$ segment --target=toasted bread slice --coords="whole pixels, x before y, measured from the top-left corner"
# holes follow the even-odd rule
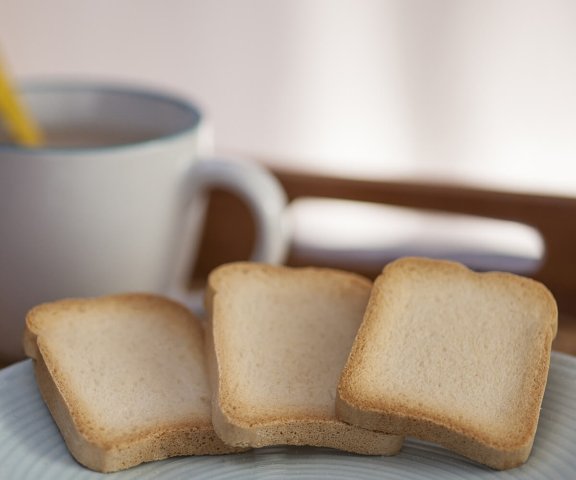
[[[315,268],[294,269],[253,263],[232,263],[218,268],[210,274],[206,308],[210,313],[212,328],[208,328],[210,353],[209,360],[213,392],[212,413],[215,430],[224,441],[232,445],[248,447],[260,447],[272,445],[303,445],[329,447],[363,454],[386,455],[397,453],[402,443],[402,437],[373,432],[341,422],[335,418],[335,399],[337,383],[348,354],[368,300],[371,282],[363,277],[335,270]]]
[[[496,469],[511,468],[524,462],[530,453],[535,434],[549,366],[551,343],[557,331],[557,306],[551,294],[541,283],[507,273],[476,273],[457,263],[419,258],[404,258],[389,264],[375,282],[365,317],[357,335],[338,387],[337,414],[343,420],[368,429],[412,436],[441,444],[451,450]]]
[[[178,455],[215,454],[238,451],[225,445],[215,434],[211,423],[209,387],[204,356],[204,332],[198,321],[182,306],[162,297],[138,294],[84,299],[69,299],[41,305],[31,310],[27,316],[24,343],[26,354],[34,359],[35,371],[40,391],[62,434],[69,450],[78,462],[93,470],[109,472],[127,468],[145,462]]]

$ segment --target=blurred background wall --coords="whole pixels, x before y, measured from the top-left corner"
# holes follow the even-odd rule
[[[0,49],[16,78],[63,76],[126,81],[172,89],[196,100],[205,108],[215,128],[217,151],[262,155],[279,164],[357,176],[421,175],[430,178],[453,178],[574,193],[576,166],[576,2],[567,0],[165,0],[0,0]]]

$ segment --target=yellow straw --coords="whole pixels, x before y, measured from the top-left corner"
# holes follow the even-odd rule
[[[16,143],[28,147],[38,147],[42,142],[42,134],[38,127],[26,110],[17,93],[9,81],[7,73],[0,62],[0,116],[4,118],[7,130]]]

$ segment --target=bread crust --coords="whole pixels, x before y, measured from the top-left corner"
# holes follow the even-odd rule
[[[339,383],[336,402],[336,411],[339,418],[352,424],[389,433],[403,434],[438,443],[453,451],[495,469],[508,469],[526,462],[532,448],[549,369],[551,345],[557,331],[557,308],[553,296],[543,285],[533,280],[502,272],[476,273],[454,262],[417,258],[404,258],[388,264],[376,281],[365,315]],[[409,283],[411,275],[430,276],[439,272],[463,282],[472,281],[477,290],[489,284],[496,295],[503,294],[501,290],[511,287],[519,299],[524,295],[537,296],[541,309],[539,325],[526,330],[525,342],[531,358],[527,360],[527,366],[518,374],[523,377],[516,395],[522,397],[522,412],[517,412],[501,430],[495,433],[491,427],[479,425],[471,419],[475,412],[466,412],[466,406],[453,405],[454,409],[434,407],[425,400],[419,401],[415,395],[387,391],[386,385],[373,386],[379,394],[366,392],[366,381],[361,379],[371,364],[365,360],[366,352],[374,348],[373,339],[377,329],[385,339],[385,333],[402,327],[401,318],[407,310],[401,311],[391,294],[418,296],[418,291],[401,292],[391,289],[401,278]],[[454,324],[447,313],[444,340],[437,340],[439,349],[442,342],[462,342],[463,339],[450,337]],[[487,337],[487,342],[497,341],[498,332],[486,331],[471,324],[470,329],[480,337]],[[458,371],[458,365],[454,365],[452,371],[446,371],[446,376],[473,376],[479,373],[472,370]],[[386,340],[377,346],[381,349],[381,362],[388,363]],[[424,377],[411,377],[410,382],[422,382],[421,389],[429,388]],[[522,329],[523,325],[506,326],[507,317],[504,312],[502,328]],[[514,357],[518,352],[508,351],[512,363],[525,361]],[[397,376],[411,376],[413,372],[399,370]],[[489,380],[483,387],[489,392],[491,385]],[[522,308],[522,304],[515,304],[509,308]],[[420,328],[425,330],[428,326],[421,323]],[[502,405],[488,405],[497,409]],[[409,305],[408,299],[401,305]],[[451,293],[448,288],[447,302]],[[430,346],[420,345],[424,349]]]
[[[163,297],[146,294],[126,294],[87,299],[68,299],[38,306],[28,314],[23,341],[26,353],[34,360],[34,370],[40,392],[72,455],[81,464],[95,471],[112,472],[128,468],[146,462],[184,455],[206,455],[236,452],[240,449],[226,445],[215,433],[209,416],[195,415],[186,420],[166,418],[153,426],[143,427],[135,424],[129,431],[112,433],[97,424],[87,413],[82,400],[67,381],[67,373],[61,364],[57,349],[51,348],[50,342],[43,342],[43,332],[51,327],[51,322],[60,322],[60,316],[71,310],[100,308],[103,304],[113,305],[121,309],[127,306],[138,309],[160,309],[166,317],[166,322],[170,323],[170,316],[177,316],[179,324],[174,326],[177,335],[191,335],[203,342],[203,330],[199,322],[182,306]],[[204,368],[204,365],[190,365],[190,368]]]
[[[399,451],[403,442],[402,436],[384,434],[350,425],[335,418],[334,413],[330,415],[323,411],[316,411],[311,406],[305,414],[300,409],[296,411],[271,412],[252,404],[244,404],[235,394],[230,375],[223,367],[226,362],[225,357],[231,354],[230,349],[225,348],[223,339],[226,335],[226,326],[220,323],[220,317],[227,314],[219,301],[226,296],[224,284],[228,275],[240,272],[247,275],[264,275],[269,276],[300,275],[301,280],[305,281],[307,275],[318,275],[338,278],[344,285],[348,282],[355,288],[363,290],[370,289],[371,283],[368,279],[354,274],[337,270],[316,268],[303,268],[299,269],[241,262],[219,267],[210,275],[206,299],[210,322],[206,330],[207,340],[209,374],[213,394],[212,405],[212,420],[217,434],[230,445],[249,447],[261,447],[273,445],[303,445],[333,448],[366,455],[393,455]]]

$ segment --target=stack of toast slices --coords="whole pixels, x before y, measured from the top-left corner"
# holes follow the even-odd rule
[[[293,268],[245,262],[222,265],[211,272],[206,293],[207,320],[200,320],[182,305],[162,296],[132,293],[85,299],[66,299],[37,306],[27,315],[24,342],[25,351],[33,360],[38,387],[73,457],[92,470],[111,472],[171,456],[229,454],[266,446],[301,445],[332,448],[363,455],[393,455],[399,452],[406,436],[432,441],[494,470],[512,468],[526,462],[532,447],[549,369],[551,344],[557,330],[557,304],[542,283],[504,272],[477,273],[456,262],[410,257],[390,262],[374,282],[350,272],[325,268]]]

